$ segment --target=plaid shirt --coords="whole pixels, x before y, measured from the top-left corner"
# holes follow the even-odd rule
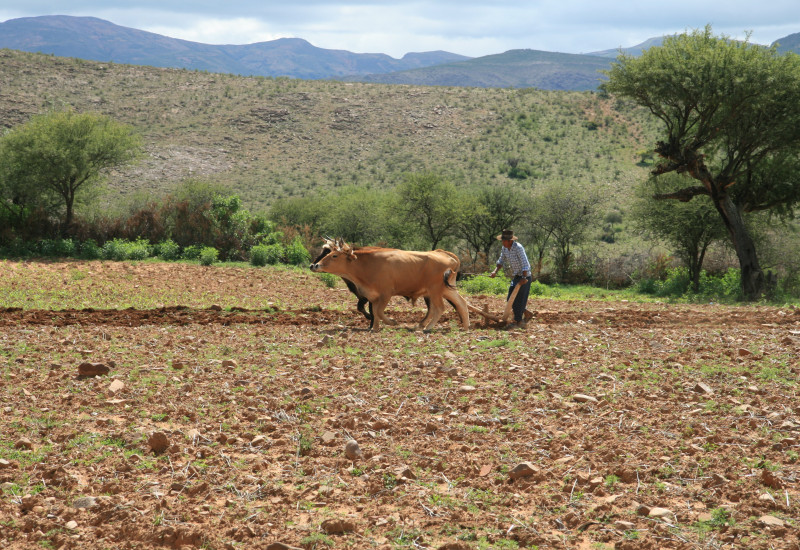
[[[531,273],[531,267],[523,246],[514,240],[510,249],[503,246],[501,249],[501,254],[496,263],[499,266],[505,265],[511,269],[514,276],[521,276],[525,272]]]

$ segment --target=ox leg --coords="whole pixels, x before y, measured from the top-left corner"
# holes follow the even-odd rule
[[[466,302],[455,289],[447,288],[444,293],[444,296],[456,310],[459,316],[462,328],[466,330],[470,328],[469,312],[467,303]]]
[[[379,297],[378,299],[372,302],[373,324],[371,328],[372,331],[377,332],[381,330],[381,321],[383,321],[390,325],[396,322],[387,318],[384,313],[384,310],[389,301],[387,298]]]
[[[431,299],[427,296],[425,296],[424,299],[426,306],[426,313],[423,319],[419,322],[417,326],[419,329],[423,329],[428,323],[430,319],[431,315]]]
[[[444,303],[442,297],[438,296],[439,297],[432,297],[430,302],[431,306],[427,316],[426,315],[427,323],[422,326],[423,330],[431,330],[433,326],[435,326],[443,313],[444,309]]]
[[[369,328],[371,329],[374,323],[374,317],[372,313],[372,303],[363,297],[359,297],[357,306],[357,310],[363,314],[366,319],[370,322]],[[366,310],[365,305],[368,305],[369,312]]]

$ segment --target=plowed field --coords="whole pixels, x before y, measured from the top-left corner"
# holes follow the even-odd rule
[[[585,301],[531,300],[528,307],[537,314],[524,330],[506,331],[472,316],[473,328],[462,331],[451,308],[430,334],[413,330],[425,309],[396,297],[387,310],[399,323],[372,334],[343,284],[331,289],[308,271],[149,263],[0,261],[0,548],[296,548],[591,549],[800,548],[800,401],[798,397],[800,311],[792,308]],[[500,312],[501,298],[466,295],[471,304]],[[357,442],[357,452],[345,452],[350,440]]]

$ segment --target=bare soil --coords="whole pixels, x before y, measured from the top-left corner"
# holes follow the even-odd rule
[[[587,301],[530,300],[529,308],[537,314],[524,330],[507,331],[472,316],[473,328],[462,330],[452,309],[430,334],[413,330],[424,310],[396,298],[388,308],[399,324],[371,334],[343,285],[331,289],[305,271],[172,264],[89,262],[0,262],[0,547],[5,548],[516,548],[597,549],[800,548],[800,402],[798,398],[800,312],[794,308]],[[498,313],[504,305],[499,297],[466,296],[469,302]],[[108,373],[87,377],[84,364],[105,365]],[[348,458],[344,448],[352,438],[361,452]]]

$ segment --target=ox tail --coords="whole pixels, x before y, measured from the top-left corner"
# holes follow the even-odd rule
[[[453,271],[452,269],[448,269],[443,273],[443,278],[445,286],[449,288],[455,288],[455,284],[457,279],[457,271]]]

